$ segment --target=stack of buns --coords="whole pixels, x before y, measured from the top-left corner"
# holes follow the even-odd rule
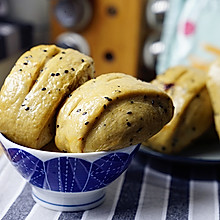
[[[216,48],[211,45],[205,45],[204,48],[208,53],[212,53],[216,58],[216,61],[212,62],[208,62],[195,57],[191,61],[191,65],[187,66],[179,66],[171,67],[161,75],[158,75],[152,83],[169,94],[173,101],[175,108],[174,115],[171,121],[163,127],[163,129],[151,138],[145,141],[143,145],[156,151],[169,154],[175,154],[181,152],[196,140],[200,140],[204,141],[204,137],[209,140],[213,139],[215,141],[220,138],[220,99],[219,101],[220,93],[220,49]]]
[[[114,73],[104,74],[94,79],[94,63],[92,58],[72,49],[64,49],[51,45],[40,45],[23,54],[18,60],[5,81],[0,93],[0,132],[12,141],[27,147],[41,149],[50,142],[54,140],[56,145],[61,151],[77,153],[119,149],[140,143],[148,139],[162,129],[162,127],[170,121],[174,113],[173,103],[169,95],[153,84],[141,81],[131,76],[121,73]]]
[[[95,72],[94,62],[92,58],[72,49],[63,49],[53,45],[41,45],[32,48],[20,57],[6,79],[0,93],[0,132],[12,141],[27,147],[38,149],[53,149],[54,142],[59,151],[77,153],[115,150],[140,143],[144,146],[163,153],[175,154],[180,152],[205,133],[214,123],[218,135],[220,139],[220,60],[208,65],[180,66],[170,68],[163,74],[159,75],[150,83],[144,82],[124,73],[107,73],[94,78]]]

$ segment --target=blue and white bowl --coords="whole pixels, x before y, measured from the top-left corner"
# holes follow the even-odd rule
[[[22,146],[12,142],[0,133],[0,141],[4,150],[12,164],[20,173],[32,186],[32,193],[34,200],[45,207],[56,210],[63,211],[75,211],[91,209],[99,205],[104,201],[105,195],[105,188],[126,170],[135,154],[138,150],[140,145],[132,146],[115,151],[84,153],[72,153],[52,152],[33,149]]]

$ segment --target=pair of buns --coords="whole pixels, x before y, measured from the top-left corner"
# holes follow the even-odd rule
[[[105,74],[93,79],[94,73],[94,67],[92,58],[71,49],[62,49],[52,45],[43,45],[32,48],[20,57],[7,78],[0,92],[0,131],[11,140],[22,145],[33,148],[40,149],[51,141],[54,137],[56,132],[55,142],[57,147],[61,150],[67,152],[88,152],[104,150],[112,150],[137,144],[149,138],[157,132],[172,118],[173,112],[173,105],[172,101],[168,95],[154,86],[148,83],[140,81],[133,77],[122,73]]]

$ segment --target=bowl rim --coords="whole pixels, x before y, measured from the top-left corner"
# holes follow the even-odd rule
[[[45,154],[49,156],[70,157],[76,157],[85,158],[91,156],[98,156],[107,155],[107,154],[120,152],[126,153],[130,152],[130,154],[133,150],[131,149],[133,149],[141,145],[142,144],[137,144],[122,148],[116,150],[108,151],[102,151],[83,153],[75,153],[57,152],[49,151],[38,149],[30,148],[16,143],[7,138],[5,135],[0,132],[0,144],[2,144],[2,142],[6,142],[9,144],[15,146],[9,148],[14,148],[16,147],[25,151],[28,151],[29,153],[45,155]]]

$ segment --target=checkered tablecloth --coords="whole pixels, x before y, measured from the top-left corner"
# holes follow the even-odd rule
[[[0,219],[7,220],[23,220],[21,219],[38,220],[77,219],[84,220],[131,219],[144,220],[142,219],[152,220],[169,219],[212,220],[219,219],[220,186],[217,175],[213,175],[213,179],[205,180],[193,179],[192,171],[189,177],[175,175],[158,171],[152,165],[155,158],[150,158],[141,152],[138,153],[127,171],[118,179],[110,185],[107,189],[105,202],[101,206],[87,211],[73,212],[59,212],[47,209],[40,206],[32,199],[30,186],[11,165],[5,155],[0,156]],[[201,166],[201,173],[203,169]]]

